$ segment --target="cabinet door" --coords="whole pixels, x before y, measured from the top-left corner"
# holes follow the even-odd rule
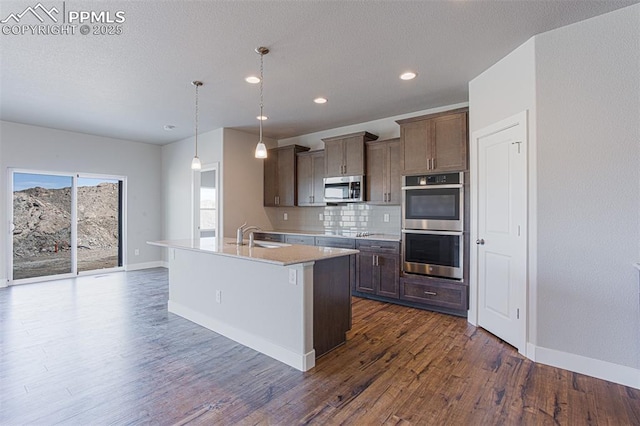
[[[343,162],[345,166],[345,170],[343,174],[349,176],[365,175],[364,146],[364,140],[362,136],[345,138],[343,142],[344,146],[344,157]]]
[[[375,294],[374,275],[374,269],[376,268],[374,265],[374,253],[366,252],[361,252],[356,255],[356,281],[355,285],[356,291]]]
[[[338,177],[343,175],[343,166],[344,148],[343,140],[325,141],[325,177]]]
[[[401,125],[401,174],[411,174],[424,173],[428,171],[428,159],[431,158],[430,133],[430,120],[422,120],[413,122],[407,123]]]
[[[401,180],[402,182],[400,163],[401,149],[399,140],[395,140],[387,143],[387,174],[386,172],[388,184],[386,188],[387,196],[387,203],[401,205]]]
[[[312,201],[314,205],[325,205],[324,198],[324,182],[323,180],[325,172],[325,157],[324,152],[320,151],[312,156],[312,167],[313,171],[312,176],[312,181],[311,185],[312,189]]]
[[[313,166],[313,157],[309,155],[299,155],[297,158],[298,166],[297,164],[298,206],[308,206],[313,204],[314,177],[313,174],[314,171]]]
[[[387,297],[398,298],[399,296],[399,255],[393,255],[377,254],[377,272],[378,276],[377,283],[377,289],[376,294]]]
[[[386,144],[376,143],[366,144],[367,169],[366,178],[366,186],[365,190],[367,195],[366,200],[370,202],[382,203],[386,202],[386,187],[385,182],[386,178],[385,173],[387,167]]]
[[[432,119],[432,126],[433,132],[432,139],[433,171],[458,171],[467,169],[467,113],[459,113],[445,116]]]
[[[278,152],[276,149],[268,150],[268,157],[263,161],[264,171],[264,206],[277,206],[278,186]]]
[[[296,206],[296,187],[295,183],[296,171],[296,154],[293,148],[282,150],[278,153],[277,167],[278,183],[278,206]]]

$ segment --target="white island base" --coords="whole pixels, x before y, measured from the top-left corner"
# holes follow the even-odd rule
[[[314,248],[321,254],[317,260],[291,264],[284,264],[260,258],[261,251],[285,249],[252,248],[238,247],[238,255],[213,252],[163,241],[150,244],[169,247],[169,293],[168,310],[187,319],[302,371],[306,371],[314,367],[318,346],[322,347],[320,355],[345,342],[345,333],[350,327],[349,255],[357,252],[352,250]],[[314,305],[316,305],[315,320],[316,336],[314,349]],[[245,257],[241,251],[251,250],[251,258]],[[314,275],[317,282],[314,296]],[[290,246],[289,250],[304,246]]]

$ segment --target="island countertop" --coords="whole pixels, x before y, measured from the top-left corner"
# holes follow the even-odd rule
[[[201,238],[196,239],[149,241],[148,244],[163,247],[201,252],[216,255],[240,258],[285,266],[356,254],[359,250],[300,245],[263,242],[270,248],[257,246],[250,247],[245,239],[245,245],[238,246],[234,238]]]

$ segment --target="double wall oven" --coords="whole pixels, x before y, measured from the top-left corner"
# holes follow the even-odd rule
[[[402,229],[403,251],[403,272],[449,278],[459,280],[463,278],[464,212],[464,174],[460,172],[452,173],[411,176],[404,176],[402,190]]]

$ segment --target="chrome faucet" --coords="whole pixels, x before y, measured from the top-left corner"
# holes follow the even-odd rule
[[[244,224],[237,228],[236,239],[236,244],[238,245],[242,245],[243,243],[243,234],[247,223],[245,222]]]
[[[261,228],[254,226],[246,226],[247,224],[246,222],[237,229],[236,244],[239,245],[243,245],[243,237],[246,232],[251,231],[249,237],[249,246],[252,247],[254,246],[254,231],[261,231]]]

